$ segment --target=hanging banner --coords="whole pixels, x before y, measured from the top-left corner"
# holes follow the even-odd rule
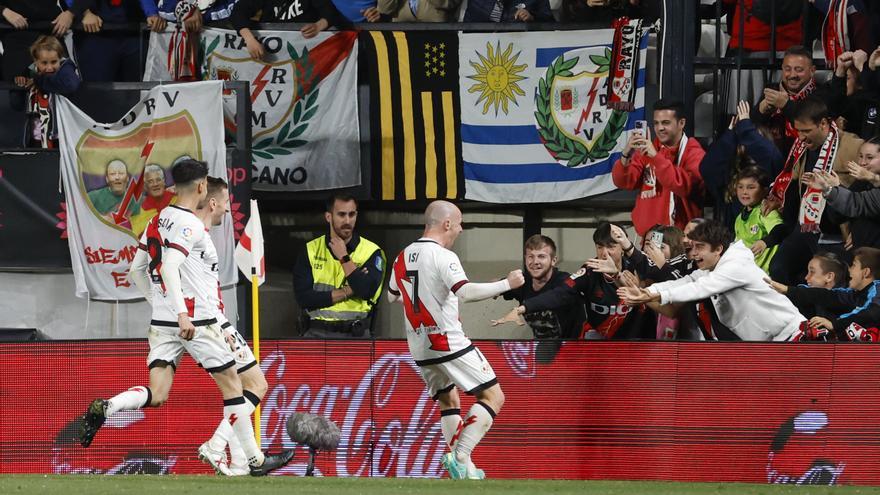
[[[567,201],[615,190],[610,172],[628,138],[635,121],[644,119],[645,52],[647,48],[647,36],[643,36],[637,22],[621,24],[619,29],[553,32],[461,34],[459,40],[459,71],[462,151],[466,198],[493,203],[525,203]],[[608,91],[609,75],[613,81],[613,91]]]
[[[61,95],[56,100],[59,135],[61,174],[67,205],[67,228],[72,266],[76,281],[76,296],[102,300],[130,300],[142,297],[128,277],[128,269],[137,249],[139,237],[152,217],[175,200],[171,169],[177,161],[189,158],[207,161],[210,176],[227,178],[220,82],[199,82],[154,87],[118,122],[111,124],[97,123]],[[222,225],[210,230],[222,265],[220,272],[221,284],[228,285],[237,281],[233,256],[233,221],[228,215]]]
[[[230,80],[245,80],[250,82],[253,168],[252,173],[254,189],[276,191],[302,191],[332,189],[360,185],[360,140],[357,101],[357,33],[352,31],[323,33],[307,40],[297,31],[258,31],[254,34],[262,41],[266,54],[263,61],[255,61],[249,55],[243,39],[234,31],[210,28],[200,33],[201,71],[203,79]],[[226,128],[230,133],[235,131],[235,97],[230,90],[224,94]]]
[[[364,35],[363,40],[370,92],[370,115],[371,161],[374,165],[372,189],[376,198],[384,200],[457,199],[463,197],[459,127],[458,80],[458,33],[454,31],[372,31]]]

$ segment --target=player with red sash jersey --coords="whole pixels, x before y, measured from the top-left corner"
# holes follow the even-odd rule
[[[389,300],[403,302],[409,348],[432,397],[439,402],[441,414],[441,428],[451,452],[443,456],[443,464],[453,479],[482,479],[485,474],[471,463],[471,452],[491,426],[504,401],[504,395],[490,364],[464,333],[459,318],[458,301],[478,301],[494,297],[525,284],[522,270],[513,270],[504,280],[488,283],[470,283],[456,254],[450,250],[462,230],[462,214],[456,206],[446,201],[433,201],[426,210],[424,236],[406,247],[395,259],[389,287]],[[465,419],[461,418],[459,396],[455,387],[476,396],[477,401],[470,409]]]
[[[136,386],[109,399],[94,399],[82,418],[78,436],[83,447],[88,447],[106,418],[120,411],[162,406],[167,399],[176,368],[185,350],[211,374],[223,396],[223,418],[231,425],[247,456],[251,475],[261,476],[288,463],[294,454],[291,449],[275,455],[264,454],[256,443],[250,414],[235,367],[236,361],[217,321],[216,278],[206,275],[202,257],[216,252],[203,222],[193,212],[207,197],[207,164],[194,160],[185,160],[175,165],[172,171],[179,202],[165,209],[151,221],[142,238],[141,246],[132,263],[129,275],[153,307],[149,335],[150,352],[147,361],[150,372],[150,387]]]

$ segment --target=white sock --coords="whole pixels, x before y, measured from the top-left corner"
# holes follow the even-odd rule
[[[216,451],[225,451],[227,444],[231,444],[232,439],[236,437],[232,427],[225,417],[224,417],[219,424],[211,438],[208,441],[209,447]],[[249,417],[256,408],[250,401],[246,401],[245,405],[247,406]],[[240,451],[241,449],[240,443],[236,442]]]
[[[462,419],[460,415],[460,409],[449,409],[441,411],[441,430],[445,440],[451,452],[455,452],[455,445],[461,433],[462,425]],[[469,459],[468,467],[471,472],[476,471],[476,466]]]
[[[229,463],[230,467],[246,467],[248,464],[248,459],[237,436],[233,434],[228,439],[228,443],[230,455],[230,461]]]
[[[108,400],[108,405],[105,413],[105,417],[109,417],[119,411],[124,410],[135,410],[148,406],[152,396],[149,388],[142,386],[135,386],[119,394]]]
[[[264,456],[256,442],[253,427],[250,421],[249,407],[244,397],[238,397],[236,398],[224,400],[224,420],[228,422],[240,443],[242,449],[247,457],[248,464],[258,466],[263,463]]]
[[[455,445],[455,454],[458,462],[470,464],[470,457],[473,450],[492,425],[495,413],[489,406],[481,402],[477,402],[470,409],[467,416],[462,422],[463,428]]]
[[[441,416],[440,421],[442,434],[450,450],[454,452],[455,448],[454,444],[457,439],[457,435],[462,421],[460,414],[460,409],[447,409],[440,412]]]
[[[242,467],[247,466],[248,462],[247,456],[242,448],[241,444],[227,421],[222,421],[214,436],[223,435],[224,442],[228,442],[230,454],[230,466]],[[257,396],[245,390],[244,394],[250,415],[256,410],[256,405],[260,402]]]

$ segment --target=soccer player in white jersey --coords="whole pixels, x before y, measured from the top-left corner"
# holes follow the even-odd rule
[[[247,343],[225,316],[217,268],[219,259],[211,238],[207,237],[206,242],[211,246],[201,261],[206,275],[217,287],[216,297],[212,299],[212,305],[217,306],[217,319],[236,360],[235,367],[242,384],[243,392],[249,410],[253,412],[267,391],[268,385],[264,375],[258,364],[255,356]],[[213,467],[218,474],[233,476],[249,474],[247,458],[229,422],[222,419],[212,437],[198,448],[199,458]],[[207,177],[207,197],[195,212],[208,230],[222,224],[224,218],[229,211],[229,193],[227,183],[221,178]],[[230,451],[230,458],[226,454],[227,444]]]
[[[432,398],[438,401],[441,414],[441,429],[451,452],[444,455],[442,462],[452,479],[482,479],[485,474],[470,461],[472,451],[491,426],[504,401],[504,395],[490,364],[464,333],[459,318],[458,302],[481,301],[524,285],[522,270],[511,271],[505,280],[488,283],[469,282],[456,254],[450,250],[462,230],[462,214],[456,206],[446,201],[433,201],[426,210],[424,236],[407,247],[395,259],[389,287],[389,300],[403,302],[409,349]],[[478,399],[463,420],[460,414],[460,401],[456,387]]]
[[[150,351],[147,360],[150,371],[150,387],[136,386],[107,400],[95,398],[82,418],[78,436],[83,447],[88,447],[106,419],[118,411],[138,409],[149,406],[158,407],[167,400],[174,373],[185,350],[212,375],[223,397],[223,419],[230,423],[247,456],[250,474],[260,476],[287,464],[294,453],[291,449],[274,455],[264,454],[256,443],[249,411],[235,367],[235,360],[217,321],[217,308],[210,295],[217,293],[216,279],[206,277],[202,257],[210,255],[213,245],[205,241],[210,238],[204,224],[193,212],[205,199],[207,191],[207,164],[194,160],[184,160],[171,169],[179,202],[168,207],[150,221],[130,270],[130,277],[152,305],[152,318],[149,330]]]

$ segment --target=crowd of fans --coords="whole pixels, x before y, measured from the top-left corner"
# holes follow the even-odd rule
[[[631,219],[636,231],[631,239],[620,226],[603,222],[594,234],[597,255],[572,275],[557,271],[555,242],[545,236],[532,237],[525,245],[526,286],[505,296],[522,304],[496,322],[527,321],[539,337],[753,340],[879,340],[880,304],[875,278],[880,277],[880,116],[880,48],[876,36],[880,15],[874,2],[810,0],[823,23],[820,37],[829,75],[816,70],[813,50],[799,45],[806,20],[792,6],[799,2],[779,2],[769,15],[767,0],[722,0],[730,21],[728,53],[758,58],[769,54],[771,37],[781,55],[777,80],[767,80],[768,71],[741,71],[729,80],[727,104],[729,126],[706,147],[685,133],[684,104],[664,97],[653,104],[652,125],[632,132],[611,172],[617,187],[638,191]],[[83,81],[139,81],[143,70],[138,32],[103,29],[104,24],[143,22],[157,33],[176,25],[194,36],[206,25],[231,27],[241,34],[253,59],[263,58],[264,50],[251,30],[256,22],[302,22],[302,34],[309,38],[332,26],[343,28],[363,22],[596,22],[624,15],[649,18],[657,15],[658,0],[403,0],[216,0],[188,8],[186,0],[0,0],[0,15],[12,28],[0,32],[3,47],[2,76],[25,90],[16,105],[29,113],[24,145],[52,147],[49,94],[73,94]],[[713,220],[703,220],[705,206],[711,206]],[[32,23],[51,25],[49,30],[33,29]],[[71,35],[70,28],[78,23],[83,27]],[[78,65],[67,55],[73,48]]]

